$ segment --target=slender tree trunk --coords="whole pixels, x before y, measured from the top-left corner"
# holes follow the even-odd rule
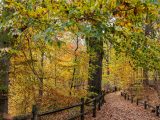
[[[10,37],[6,34],[9,32],[5,31],[1,33],[0,34],[0,114],[3,113],[8,113],[8,93],[9,77],[9,71],[10,61],[10,57],[7,51],[8,51],[9,47],[9,43]]]
[[[149,72],[147,67],[143,67],[143,83],[145,87],[149,85],[148,73]],[[146,49],[148,49],[148,45],[147,45],[147,36],[149,36],[151,31],[151,25],[150,24],[148,24],[145,26],[145,31],[144,32],[145,32],[145,37],[146,37],[145,39],[146,39],[145,44],[144,44],[144,47],[146,47]],[[146,22],[148,20],[148,13],[147,13],[147,15],[146,15]],[[147,63],[146,63],[146,66],[147,66]],[[148,12],[148,11],[147,11]]]
[[[148,86],[149,84],[149,78],[148,73],[149,71],[147,67],[144,67],[143,68],[143,80],[144,86]],[[149,36],[152,31],[151,25],[149,24],[148,23],[145,27],[145,37]],[[147,40],[147,39],[146,37],[145,45],[143,45],[147,48],[145,49],[148,49]],[[146,66],[147,66],[148,63],[146,63]],[[147,19],[147,18],[146,17],[146,19]]]
[[[57,62],[55,62],[54,69],[55,82],[55,86],[57,86]],[[56,57],[56,54],[55,55]],[[56,60],[55,59],[55,61],[56,61]]]
[[[146,39],[145,37],[145,41],[144,48],[145,46],[147,50],[148,49],[147,40],[147,36],[150,36],[151,31],[152,33],[151,24],[146,24],[145,27],[145,32],[144,30],[145,35]],[[143,81],[144,87],[147,87],[149,85],[148,72],[148,68],[146,67],[143,67]],[[146,18],[145,22],[147,22],[149,18],[148,13],[148,7],[146,13]],[[146,65],[147,66],[147,62]]]
[[[149,78],[148,73],[148,69],[144,68],[146,69],[143,69],[143,82],[144,86],[148,86],[149,84]]]
[[[39,101],[41,105],[43,94],[43,87],[44,73],[44,69],[43,71],[44,67],[44,52],[42,50],[41,55],[41,71],[40,69],[41,76],[39,80],[40,80],[39,83],[39,97],[40,101]]]
[[[9,65],[10,61],[8,56],[6,52],[2,57],[1,55],[0,64],[0,113],[8,113],[8,92],[9,76]]]
[[[157,91],[159,99],[160,99],[160,71],[156,70],[154,72],[154,78],[155,90]]]
[[[110,66],[109,68],[110,57],[111,53],[110,55],[111,51],[111,45],[108,41],[107,55],[106,56],[107,69],[107,75],[110,75]]]
[[[78,68],[74,65],[72,77],[70,89],[70,95],[73,93],[71,93],[73,86],[75,89],[76,84],[75,86],[75,80],[76,76],[75,78],[76,74],[76,68]],[[77,51],[79,47],[79,39],[77,35],[76,43],[76,47],[74,51],[74,55],[75,55],[74,59],[74,63],[77,63],[78,56],[77,55]]]
[[[55,55],[54,68],[54,72],[55,82],[55,86],[57,86],[57,47],[55,47],[55,54],[53,55]]]
[[[95,38],[91,37],[93,38],[87,38],[88,49],[89,55],[89,73],[88,82],[89,88],[89,92],[93,92],[99,94],[101,93],[101,89],[102,73],[102,68],[103,52],[103,41],[101,40],[97,40],[99,39]]]

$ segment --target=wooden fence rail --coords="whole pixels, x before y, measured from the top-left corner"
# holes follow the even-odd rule
[[[74,116],[68,120],[73,120],[80,117],[81,120],[84,120],[84,115],[85,115],[89,112],[85,112],[85,105],[90,104],[92,104],[92,111],[93,117],[96,117],[97,104],[98,105],[98,109],[99,111],[104,102],[104,97],[106,93],[103,91],[101,95],[100,93],[100,95],[85,103],[84,98],[81,98],[81,102],[75,105],[74,105],[60,109],[59,110],[49,111],[42,113],[37,114],[38,117],[44,116],[46,115],[53,114],[66,110],[77,107],[80,107],[80,113],[78,115]],[[38,119],[34,119],[32,120],[36,120]]]
[[[148,108],[152,109],[152,112],[155,112],[156,116],[160,116],[160,106],[159,105],[155,106],[151,105],[148,103],[146,102],[148,101],[143,101],[138,99],[134,100],[132,96],[124,92],[121,92],[121,96],[123,96],[125,100],[131,100],[131,103],[134,103],[135,101],[136,105],[143,105],[144,107],[144,109],[148,109]]]
[[[84,116],[90,112],[89,110],[89,112],[85,111],[85,105],[89,105],[89,103],[92,107],[91,112],[92,110],[92,117],[96,117],[96,113],[97,109],[100,110],[101,110],[101,106],[104,104],[105,100],[104,98],[107,93],[104,91],[103,90],[101,94],[86,102],[85,103],[84,98],[81,98],[81,102],[70,106],[55,110],[53,110],[42,112],[38,112],[38,109],[36,105],[33,105],[32,109],[32,113],[30,115],[26,115],[18,116],[14,117],[13,120],[27,120],[29,119],[34,120],[38,120],[40,117],[48,115],[53,115],[60,112],[67,110],[69,110],[73,108],[79,107],[80,109],[79,114],[68,119],[69,120],[75,120],[77,118],[81,118],[79,119],[84,120],[85,117]],[[116,89],[112,91],[109,92],[115,92],[116,90]]]

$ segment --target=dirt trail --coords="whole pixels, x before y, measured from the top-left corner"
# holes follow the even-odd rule
[[[124,98],[120,96],[120,92],[116,92],[116,93],[107,94],[105,98],[106,102],[101,109],[102,110],[97,112],[97,116],[98,117],[94,118],[90,116],[86,116],[87,120],[160,120],[160,117],[156,117],[154,112],[152,114],[150,110],[146,110],[142,107],[144,106],[137,106],[134,102],[132,105],[130,101],[128,101],[124,100]]]

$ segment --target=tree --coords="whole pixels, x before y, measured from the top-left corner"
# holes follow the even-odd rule
[[[92,37],[87,39],[88,44],[87,47],[88,45],[89,55],[89,77],[88,79],[89,91],[95,93],[100,94],[102,89],[101,85],[102,79],[102,69],[103,53],[104,55],[103,50],[103,40],[99,39],[101,40],[97,40],[97,38]]]
[[[7,34],[7,31],[2,32],[0,34],[1,34],[0,39],[0,69],[1,67],[0,74],[0,113],[8,113],[8,92],[9,78],[9,74],[10,54],[8,53],[10,44],[9,43],[10,38],[9,37]]]

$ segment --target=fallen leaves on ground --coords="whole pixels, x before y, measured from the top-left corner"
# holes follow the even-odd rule
[[[120,92],[115,92],[117,93],[111,93],[107,95],[106,96],[105,98],[106,102],[102,107],[100,111],[97,111],[96,118],[93,118],[92,115],[89,115],[85,116],[85,119],[88,120],[160,120],[160,117],[157,117],[154,112],[152,114],[150,110],[146,110],[142,107],[144,106],[137,106],[136,103],[133,103],[133,105],[130,101],[124,100],[124,98],[120,96]]]

